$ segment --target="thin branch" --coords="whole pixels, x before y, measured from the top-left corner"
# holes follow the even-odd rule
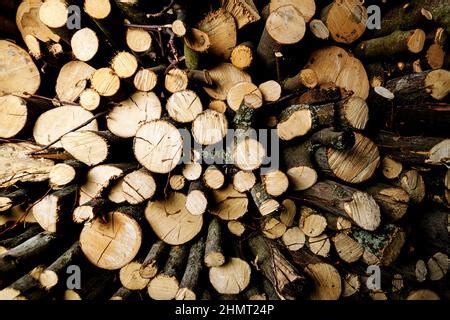
[[[156,13],[150,14],[151,13],[146,14],[147,18],[154,18],[159,17],[166,13],[173,5],[175,1],[176,0],[171,0],[169,4],[166,6],[160,11]]]
[[[55,140],[48,144],[42,148],[31,153],[29,154],[34,155],[38,153],[46,150],[52,146],[57,143],[66,135],[70,133],[80,129],[87,125],[93,121],[106,114],[110,111],[108,110],[103,112],[102,112],[92,117],[83,123],[67,132],[63,134]]]
[[[21,98],[29,99],[30,98],[34,98],[59,104],[59,105],[63,105],[80,106],[79,104],[73,102],[65,101],[54,98],[50,98],[36,94],[32,94],[25,92],[23,92],[22,95],[16,94],[12,94],[15,96]]]

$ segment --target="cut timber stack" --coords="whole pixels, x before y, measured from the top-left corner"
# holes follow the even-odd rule
[[[391,1],[327,0],[215,0],[211,1],[181,0],[48,0],[0,1],[0,248],[0,300],[238,300],[285,300],[448,299],[448,227],[450,203],[450,75],[448,59],[450,8],[445,0],[414,0],[405,5]],[[368,265],[381,267],[381,288],[367,287]],[[66,285],[74,265],[82,271],[83,287],[69,289]],[[381,29],[373,29],[372,3],[381,7]],[[82,8],[75,16],[70,16],[72,4]]]

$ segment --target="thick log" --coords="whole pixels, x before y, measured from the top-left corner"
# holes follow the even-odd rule
[[[158,273],[161,266],[163,256],[167,248],[166,244],[163,241],[159,240],[153,244],[149,252],[143,261],[139,273],[141,277],[148,279],[152,279]]]
[[[174,191],[167,199],[163,200],[149,201],[149,202],[145,210],[145,216],[153,230],[160,239],[171,245],[181,245],[193,239],[201,230],[203,223],[203,215],[193,215],[188,212],[185,206],[186,200],[186,195]]]
[[[381,152],[386,154],[391,158],[406,164],[423,166],[424,165],[437,165],[446,164],[449,157],[448,154],[448,147],[449,139],[434,137],[410,136],[399,136],[392,132],[382,131],[375,136],[374,140]]]
[[[299,273],[297,269],[293,266],[279,250],[275,244],[269,240],[265,239],[261,236],[254,236],[249,241],[249,246],[255,257],[257,257],[257,264],[263,274],[273,286],[278,296],[291,300],[298,298],[307,296],[309,289],[309,281],[305,276]]]
[[[405,242],[405,233],[401,228],[391,224],[385,224],[374,232],[369,232],[365,230],[355,229],[352,230],[351,236],[361,244],[364,248],[363,260],[369,264],[375,264],[384,266],[388,266],[397,259]]]
[[[0,287],[3,287],[13,281],[14,277],[30,267],[31,264],[41,263],[53,256],[56,249],[61,243],[61,236],[53,233],[46,232],[42,232],[15,247],[0,255]]]
[[[93,220],[91,224],[86,224],[80,234],[80,245],[83,252],[89,261],[96,266],[103,269],[112,270],[116,270],[121,268],[133,260],[137,254],[141,246],[142,240],[142,233],[140,224],[132,217],[138,215],[133,212],[137,208],[128,207],[124,207],[108,212],[105,216],[107,222],[98,217]]]
[[[322,209],[334,214],[341,216],[352,221],[358,226],[366,230],[373,231],[380,225],[380,209],[373,197],[366,193],[344,185],[329,180],[325,180],[317,183],[307,190],[295,194],[294,198],[304,201],[308,205]]]
[[[189,248],[186,244],[181,246],[173,246],[170,250],[168,259],[162,271],[155,277],[151,280],[148,286],[148,293],[152,299],[159,300],[171,300],[175,298],[180,288],[180,281],[182,276],[182,272],[186,264],[186,259],[189,252]]]
[[[213,267],[217,267],[222,266],[225,262],[225,257],[223,249],[222,238],[222,231],[221,227],[220,222],[217,218],[213,218],[209,224],[205,247],[204,260],[205,265],[210,268]]]
[[[199,279],[203,268],[202,261],[203,256],[205,247],[204,239],[200,238],[191,246],[187,262],[187,265],[182,278],[180,282],[179,289],[176,295],[175,300],[196,300],[197,296],[196,292],[199,288]]]

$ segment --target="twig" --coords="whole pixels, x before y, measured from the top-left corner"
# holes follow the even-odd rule
[[[171,0],[169,4],[166,6],[160,11],[156,13],[152,14],[148,13],[147,15],[146,13],[147,18],[154,18],[159,17],[166,13],[173,5],[175,1],[176,0]]]
[[[77,106],[81,106],[78,104],[73,102],[65,101],[60,100],[55,98],[50,98],[36,94],[32,94],[25,92],[23,92],[22,95],[16,94],[12,94],[15,96],[21,98],[26,98],[24,99],[33,98],[44,100],[47,101],[54,103],[57,103],[61,105],[66,105]]]
[[[171,29],[172,27],[172,25],[171,24],[159,25],[155,25],[137,24],[126,23],[124,24],[126,27],[133,28],[138,28],[150,31],[161,31],[164,29]]]
[[[67,132],[63,134],[55,140],[48,144],[42,148],[31,153],[30,154],[30,155],[34,155],[38,153],[46,150],[52,146],[53,145],[57,143],[66,135],[77,130],[78,130],[87,125],[98,118],[108,113],[110,111],[108,110],[103,112],[102,112],[92,117],[83,123]]]

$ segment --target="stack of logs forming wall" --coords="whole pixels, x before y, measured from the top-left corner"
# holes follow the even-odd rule
[[[0,0],[0,299],[33,300],[202,300],[260,300],[297,299],[392,300],[448,299],[448,224],[450,196],[450,86],[449,57],[450,7],[447,0],[379,1],[343,0],[174,0]],[[225,150],[212,150],[207,147],[224,142],[231,129],[236,134]],[[68,277],[78,270],[82,275],[81,286],[67,286]],[[185,148],[188,140],[202,148]]]

